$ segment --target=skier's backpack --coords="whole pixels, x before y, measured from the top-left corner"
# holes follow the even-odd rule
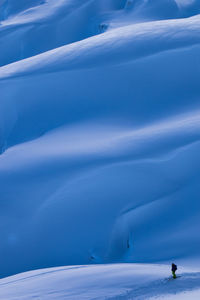
[[[178,270],[177,269],[177,265],[173,264],[172,265],[173,272],[174,271]]]

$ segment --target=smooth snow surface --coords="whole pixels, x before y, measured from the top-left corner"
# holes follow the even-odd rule
[[[0,0],[0,213],[0,273],[2,277],[24,271],[55,266],[121,262],[142,262],[149,263],[179,261],[200,265],[200,42],[200,0],[71,0]],[[56,295],[50,294],[45,299],[57,299]],[[81,267],[80,271],[97,269]],[[74,293],[74,299],[81,299]],[[6,296],[1,299],[13,299]],[[66,276],[72,276],[67,271]]]
[[[175,281],[169,273],[169,267],[164,265],[132,264],[119,264],[111,265],[76,266],[72,266],[40,270],[20,274],[0,280],[0,295],[1,299],[12,300],[16,299],[25,300],[33,299],[52,300],[62,300],[64,299],[75,300],[79,299],[84,300],[103,300],[107,299],[118,300],[134,300],[179,299],[183,300],[187,299],[198,300],[200,296],[199,284],[200,282],[200,272],[194,270],[182,268],[179,271],[179,277]]]

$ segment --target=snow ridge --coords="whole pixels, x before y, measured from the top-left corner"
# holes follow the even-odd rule
[[[52,266],[118,262],[151,262],[178,260],[198,263],[200,250],[199,228],[200,166],[200,107],[199,103],[200,91],[200,7],[198,1],[150,0],[146,1],[102,0],[80,0],[12,1],[0,0],[1,13],[0,36],[0,90],[1,94],[0,115],[0,182],[1,198],[0,202],[1,228],[0,266],[2,276]],[[197,287],[195,278],[190,286]]]

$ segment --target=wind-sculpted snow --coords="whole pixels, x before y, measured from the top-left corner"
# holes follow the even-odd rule
[[[137,264],[109,264],[111,265],[76,266],[72,266],[39,270],[20,274],[6,278],[0,280],[0,295],[2,299],[12,300],[17,299],[31,299],[36,298],[46,300],[58,300],[67,299],[71,300],[82,299],[88,300],[95,299],[100,300],[104,299],[115,300],[134,300],[179,299],[199,299],[200,293],[199,287],[200,275],[199,270],[184,268],[180,268],[179,273],[179,278],[175,281],[169,277],[169,268],[165,265]]]
[[[126,63],[165,51],[174,50],[181,48],[191,47],[200,44],[200,16],[196,16],[191,18],[181,20],[161,21],[136,24],[110,31],[99,36],[97,36],[50,51],[23,61],[6,66],[1,69],[0,79],[13,77],[38,74],[66,70],[70,70],[86,68],[96,68],[101,66]]]
[[[158,20],[178,18],[193,15],[197,15],[200,11],[199,0],[194,1],[166,0],[147,0],[149,1],[141,0],[136,1],[130,0],[64,0],[35,0],[29,1],[21,0],[16,1],[0,0],[1,9],[0,20],[2,20],[0,27],[0,42],[1,46],[0,59],[0,65],[4,65],[16,61],[68,44],[99,34],[110,29],[137,23],[148,22],[152,20]],[[122,35],[119,32],[119,41]],[[150,27],[149,30],[155,30]]]
[[[200,21],[198,1],[178,1],[168,0],[161,2],[157,0],[141,1],[64,0],[54,1],[14,1],[0,1],[5,13],[1,15],[0,36],[1,47],[0,90],[0,192],[0,227],[0,263],[2,276],[31,269],[69,264],[78,264],[112,262],[151,262],[172,260],[199,261],[200,241],[198,229],[200,225],[200,185],[200,104]]]

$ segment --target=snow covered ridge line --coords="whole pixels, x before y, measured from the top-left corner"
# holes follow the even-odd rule
[[[198,45],[200,44],[200,15],[194,17],[183,19],[159,21],[132,25],[112,30],[97,36],[91,37],[75,43],[60,47],[27,59],[4,66],[0,68],[0,79],[4,79],[29,75],[59,71],[79,69],[85,69],[104,66],[104,65],[125,63],[149,56],[160,52]]]
[[[168,265],[143,264],[109,264],[107,265],[92,265],[72,266],[56,268],[42,269],[19,274],[9,277],[0,280],[0,295],[1,299],[13,300],[16,299],[31,299],[33,298],[45,300],[59,300],[66,299],[73,300],[82,299],[89,300],[93,299],[100,300],[132,299],[137,300],[146,299],[199,299],[200,292],[199,287],[200,272],[196,270],[181,267],[179,270],[180,277],[172,282],[170,275],[170,270]],[[188,298],[184,297],[186,291]]]

